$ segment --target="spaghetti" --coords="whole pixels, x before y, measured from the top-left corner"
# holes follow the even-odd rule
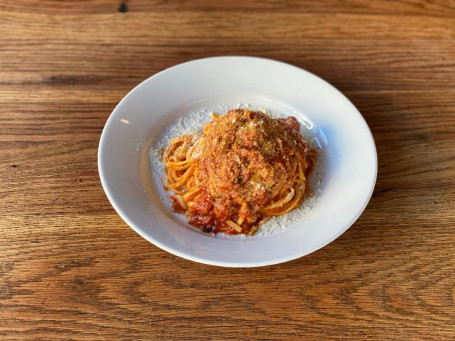
[[[274,119],[261,112],[250,111],[246,109],[235,109],[222,116],[213,115],[213,120],[205,125],[202,133],[195,135],[184,135],[170,141],[170,145],[164,153],[163,158],[166,167],[167,183],[166,189],[174,193],[170,198],[173,210],[186,215],[189,223],[205,232],[254,235],[260,225],[271,217],[282,215],[300,206],[306,194],[311,195],[308,180],[313,170],[317,151],[308,148],[299,131],[301,126],[294,117]]]

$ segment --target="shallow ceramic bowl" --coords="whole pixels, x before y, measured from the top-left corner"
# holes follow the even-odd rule
[[[157,246],[173,254],[191,260],[208,264],[233,267],[248,267],[270,265],[295,259],[308,254],[330,243],[348,229],[357,219],[365,208],[373,192],[377,171],[377,156],[373,137],[364,119],[352,103],[334,87],[311,73],[290,65],[272,60],[249,57],[216,57],[197,60],[175,66],[150,77],[135,88],[118,104],[107,121],[101,137],[98,155],[99,172],[103,187],[112,205],[125,222],[140,235]],[[246,103],[295,116],[307,124],[321,144],[322,150],[319,162],[323,163],[321,191],[311,212],[298,221],[293,223],[283,232],[260,238],[249,238],[242,240],[223,239],[202,233],[178,219],[166,206],[153,184],[147,151],[153,141],[157,140],[169,124],[188,113],[197,110],[217,108],[220,103]]]

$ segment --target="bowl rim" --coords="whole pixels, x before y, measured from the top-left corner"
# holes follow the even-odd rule
[[[322,78],[300,67],[284,62],[268,58],[253,56],[229,55],[224,56],[206,57],[184,62],[167,68],[152,75],[141,82],[129,91],[119,102],[111,112],[103,128],[99,142],[97,155],[98,171],[103,189],[109,201],[117,213],[127,224],[131,228],[142,237],[159,248],[172,254],[195,262],[216,266],[241,268],[258,267],[273,265],[295,260],[312,253],[331,243],[338,238],[344,233],[355,223],[365,210],[371,198],[376,185],[378,169],[378,158],[376,146],[373,135],[365,119],[353,103],[339,90],[331,84]],[[103,166],[103,152],[106,147],[106,133],[114,120],[115,115],[121,105],[129,100],[135,91],[158,76],[179,68],[187,66],[188,64],[199,63],[209,60],[221,60],[223,59],[235,59],[263,61],[277,63],[285,67],[292,68],[297,72],[304,73],[317,79],[336,92],[344,98],[360,119],[368,136],[368,140],[370,147],[374,153],[374,175],[368,190],[368,194],[361,207],[346,226],[337,233],[328,238],[328,242],[324,240],[317,246],[309,250],[302,250],[302,252],[297,252],[285,257],[278,258],[273,261],[231,262],[212,260],[183,252],[175,249],[165,244],[154,238],[141,228],[137,226],[127,215],[120,206],[110,190]]]

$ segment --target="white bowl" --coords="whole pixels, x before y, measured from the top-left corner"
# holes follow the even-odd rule
[[[101,137],[98,155],[99,172],[103,187],[111,203],[123,220],[140,235],[157,246],[180,257],[207,264],[232,267],[248,267],[269,265],[284,262],[304,256],[330,243],[350,227],[364,210],[373,192],[377,171],[377,157],[373,137],[364,119],[352,103],[334,87],[311,73],[284,63],[260,58],[235,56],[200,59],[175,66],[150,77],[135,88],[118,104],[107,121]],[[295,116],[308,124],[322,145],[321,161],[323,165],[321,191],[311,212],[282,232],[261,238],[233,239],[218,238],[205,234],[175,218],[152,183],[147,152],[150,144],[160,136],[169,124],[187,113],[203,109],[216,110],[220,104],[229,105],[235,103],[246,103]]]

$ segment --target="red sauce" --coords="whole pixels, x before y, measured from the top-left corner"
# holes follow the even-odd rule
[[[170,199],[173,211],[178,212],[176,213],[181,213],[181,214],[185,213],[186,209],[182,206],[180,202],[177,198],[176,195],[172,195],[174,196],[170,196]]]
[[[295,117],[289,117],[285,119],[273,119],[263,113],[240,109],[235,109],[205,125],[202,144],[198,145],[197,171],[194,176],[196,184],[202,191],[188,201],[185,209],[176,195],[171,197],[171,201],[174,211],[181,213],[186,213],[189,218],[189,223],[206,231],[215,232],[221,228],[229,234],[235,234],[240,233],[226,223],[227,219],[242,226],[242,233],[246,233],[262,219],[261,209],[267,206],[273,198],[272,193],[276,193],[281,180],[287,177],[292,166],[295,162],[295,155],[306,160],[300,163],[310,162],[307,157],[309,151],[300,133],[300,125]]]

